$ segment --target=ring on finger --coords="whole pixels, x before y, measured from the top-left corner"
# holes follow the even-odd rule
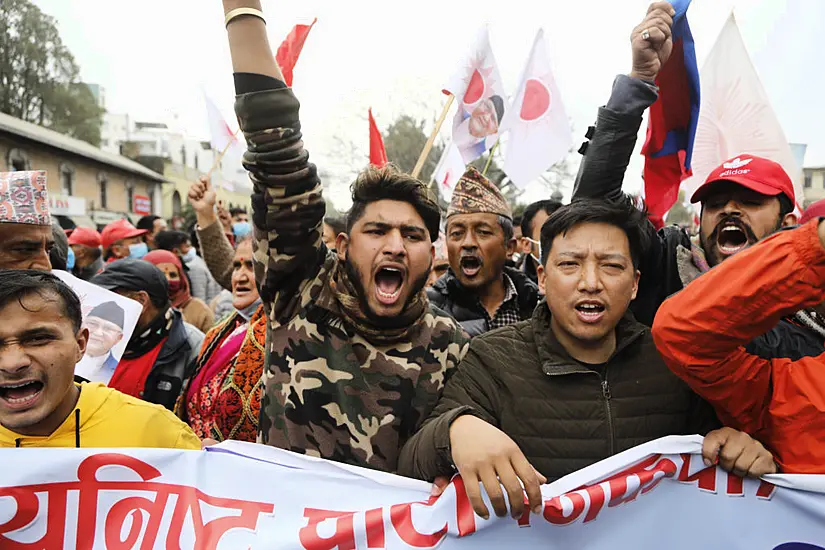
[[[642,31],[641,34],[642,39],[647,40],[650,38],[650,33],[649,29],[646,29]]]

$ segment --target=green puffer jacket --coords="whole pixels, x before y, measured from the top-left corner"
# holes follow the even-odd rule
[[[427,480],[453,473],[449,437],[449,426],[460,414],[473,414],[504,431],[517,443],[531,464],[551,481],[627,449],[658,438],[670,435],[704,434],[720,426],[713,410],[668,369],[655,347],[649,329],[626,314],[617,327],[617,347],[602,374],[572,359],[555,337],[550,327],[550,310],[544,302],[536,308],[532,319],[474,338],[467,353],[429,418],[402,450],[399,465],[399,474]]]

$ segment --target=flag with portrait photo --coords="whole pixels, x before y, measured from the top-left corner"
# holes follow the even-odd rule
[[[468,55],[463,59],[444,90],[455,97],[457,109],[452,128],[452,141],[458,149],[465,163],[468,164],[493,147],[500,135],[500,124],[508,108],[507,98],[496,60],[490,45],[488,29],[484,27],[479,33],[475,43]]]

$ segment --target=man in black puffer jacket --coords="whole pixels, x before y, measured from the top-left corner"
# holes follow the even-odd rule
[[[530,318],[539,298],[538,286],[517,269],[506,267],[507,258],[515,248],[514,229],[511,209],[497,187],[471,166],[457,184],[447,214],[446,239],[451,270],[426,291],[431,303],[453,316],[471,337]]]

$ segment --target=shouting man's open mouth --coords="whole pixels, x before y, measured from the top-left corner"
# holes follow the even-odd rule
[[[401,296],[407,273],[405,268],[399,264],[382,264],[375,272],[374,277],[377,300],[384,305],[390,306],[395,304]]]
[[[41,394],[45,384],[39,381],[21,381],[13,383],[4,383],[0,384],[0,398],[9,409],[25,409],[33,405]]]
[[[483,263],[481,257],[471,255],[461,257],[460,262],[460,268],[463,275],[468,278],[472,278],[479,274]]]
[[[731,256],[743,250],[752,244],[751,239],[746,228],[743,223],[736,220],[727,220],[718,225],[716,231],[716,244],[719,251],[723,256]]]

